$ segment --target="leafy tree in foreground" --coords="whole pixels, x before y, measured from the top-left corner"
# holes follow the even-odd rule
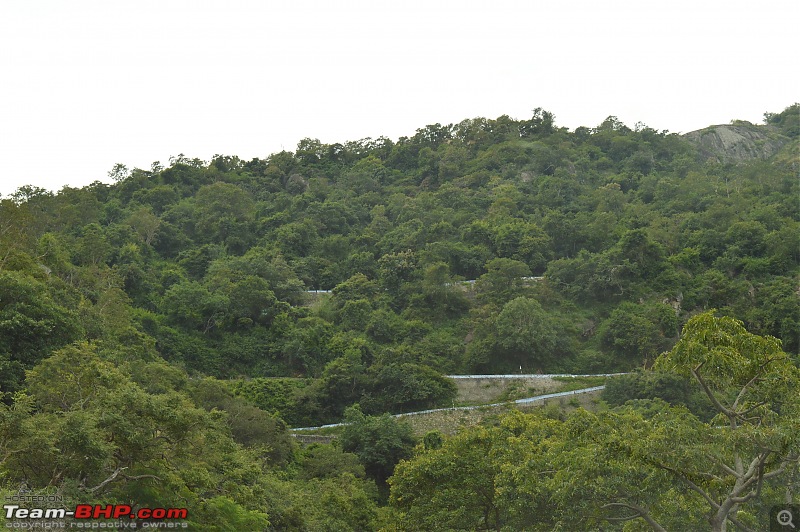
[[[673,350],[659,358],[655,366],[684,375],[690,375],[698,382],[718,413],[707,436],[716,448],[704,458],[714,470],[709,480],[700,480],[696,472],[679,462],[675,467],[665,464],[657,465],[671,472],[706,500],[711,510],[709,519],[713,530],[725,530],[727,521],[736,522],[734,515],[742,505],[759,497],[764,481],[781,476],[792,468],[796,468],[800,457],[800,436],[797,429],[800,418],[800,401],[796,388],[800,380],[800,370],[781,349],[780,341],[772,337],[762,337],[747,332],[740,321],[728,317],[716,318],[711,311],[691,318],[684,328],[682,337]]]
[[[418,448],[416,457],[400,464],[390,481],[393,524],[404,530],[421,528],[485,530],[489,529],[562,530],[592,529],[624,524],[626,531],[641,523],[655,530],[701,530],[726,531],[729,523],[746,530],[767,521],[769,506],[796,498],[794,481],[800,454],[800,397],[796,394],[800,373],[776,339],[748,333],[740,321],[707,313],[691,318],[675,348],[658,359],[657,369],[694,379],[716,411],[716,416],[706,423],[682,406],[671,406],[658,399],[632,401],[617,410],[595,413],[578,410],[562,423],[536,415],[511,414],[493,426],[467,429],[438,448]]]
[[[0,405],[0,474],[11,486],[25,482],[33,491],[55,486],[63,488],[65,493],[87,502],[133,502],[144,507],[187,506],[192,527],[203,525],[202,530],[234,530],[225,523],[240,522],[245,529],[262,529],[268,522],[263,506],[253,495],[261,492],[262,467],[254,459],[255,451],[244,450],[235,444],[219,411],[208,412],[196,407],[184,396],[174,391],[155,394],[146,392],[119,369],[99,356],[97,346],[86,343],[76,343],[59,350],[28,372],[27,387],[29,395],[17,393],[11,406]]]
[[[747,332],[742,323],[729,317],[717,318],[710,311],[690,319],[676,348],[657,359],[656,368],[694,379],[713,405],[717,415],[706,424],[683,408],[648,401],[628,406],[617,412],[600,414],[578,413],[566,422],[567,438],[553,448],[554,479],[571,486],[557,491],[561,504],[581,510],[577,513],[614,522],[642,519],[656,530],[698,526],[704,521],[715,531],[725,531],[729,522],[742,529],[766,518],[764,509],[783,500],[782,491],[790,497],[789,473],[797,468],[800,444],[796,429],[800,415],[800,400],[796,393],[800,372],[773,337],[761,337]],[[682,493],[678,505],[675,493]]]
[[[411,460],[401,462],[390,480],[392,517],[399,530],[552,530],[558,515],[555,508],[541,494],[523,493],[512,488],[515,481],[504,484],[506,475],[517,463],[509,460],[520,460],[527,472],[523,474],[538,480],[541,476],[537,469],[547,470],[544,464],[550,457],[546,452],[554,437],[560,439],[561,423],[538,416],[528,416],[515,412],[505,417],[496,426],[479,426],[464,431],[438,445],[417,447],[417,455]]]

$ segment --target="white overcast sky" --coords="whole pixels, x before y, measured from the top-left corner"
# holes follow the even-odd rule
[[[25,183],[53,190],[105,180],[115,162],[142,169],[180,153],[206,160],[219,153],[248,159],[295,147],[300,139],[309,137],[330,143],[384,135],[394,140],[428,124],[460,122],[464,118],[509,116],[523,120],[538,106],[554,113],[559,127],[595,126],[612,114],[630,126],[640,121],[656,129],[682,133],[739,118],[761,123],[764,111],[779,112],[800,98],[799,36],[800,1],[705,1],[701,0],[397,1],[135,0],[0,0],[0,193],[6,195]]]

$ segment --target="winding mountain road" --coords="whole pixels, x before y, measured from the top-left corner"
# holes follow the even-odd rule
[[[605,385],[592,387],[569,391],[552,393],[503,402],[469,406],[447,407],[391,415],[395,418],[449,411],[463,411],[514,404],[528,404],[553,398],[563,397],[593,392],[603,390]],[[448,375],[447,378],[460,379],[483,379],[492,378],[515,379],[528,379],[562,377],[594,377],[603,376],[607,377],[620,375],[624,373],[613,373],[609,374],[580,375],[562,374],[549,374],[517,375],[513,374],[505,375]],[[289,431],[305,431],[344,426],[347,423],[337,423],[318,426],[293,428]]]

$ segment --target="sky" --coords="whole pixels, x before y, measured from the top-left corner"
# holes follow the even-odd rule
[[[596,126],[612,114],[631,127],[640,122],[656,129],[682,133],[738,119],[761,123],[765,112],[779,112],[800,99],[800,1],[637,0],[418,1],[116,0],[1,0],[0,5],[0,194],[5,196],[27,183],[53,191],[105,181],[115,163],[147,169],[178,154],[209,161],[215,154],[236,155],[245,160],[295,148],[303,137],[330,143],[384,136],[396,140],[432,123],[456,123],[468,118],[508,116],[526,120],[538,106],[554,114],[561,127]]]

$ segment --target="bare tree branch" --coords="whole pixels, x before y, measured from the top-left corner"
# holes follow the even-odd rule
[[[736,428],[735,421],[736,413],[732,411],[720,403],[720,402],[698,371],[703,366],[701,364],[691,370],[692,374],[699,383],[708,397],[712,402],[717,410],[729,418],[732,428]]]
[[[760,365],[759,369],[753,377],[743,386],[738,395],[731,408],[734,410],[736,409],[740,401],[751,384],[758,381],[763,375],[763,371],[766,366],[774,360],[773,358],[768,358],[764,363]]]
[[[118,467],[108,478],[93,488],[86,490],[90,493],[94,493],[105,486],[111,482],[125,469],[128,467]]]
[[[640,517],[644,520],[655,530],[659,532],[666,532],[666,530],[656,521],[650,515],[648,510],[633,503],[621,502],[617,502],[613,503],[609,503],[601,507],[603,509],[607,509],[615,507],[624,507],[637,512],[637,515],[619,518],[608,518],[604,517],[603,519],[610,521],[628,521]]]

